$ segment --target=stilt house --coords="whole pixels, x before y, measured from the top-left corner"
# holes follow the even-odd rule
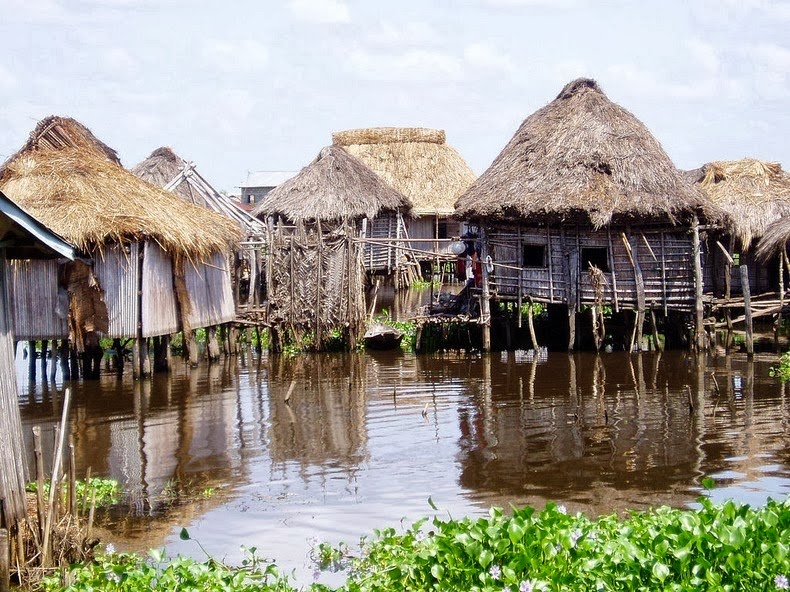
[[[265,225],[251,214],[235,205],[227,198],[218,192],[198,171],[194,163],[183,160],[171,148],[161,147],[152,152],[150,156],[131,169],[134,174],[144,180],[176,194],[187,202],[213,211],[226,217],[235,223],[244,237],[244,242],[235,249],[230,267],[227,262],[213,261],[208,265],[196,266],[195,272],[206,276],[217,275],[220,270],[231,273],[230,283],[223,283],[234,287],[234,299],[237,307],[242,302],[261,301],[261,294],[251,293],[259,283],[262,253],[253,246],[262,242],[265,232]],[[235,318],[235,312],[226,306],[231,302],[223,298],[226,309],[220,313],[221,322],[229,322]]]
[[[734,266],[747,265],[751,295],[777,291],[784,283],[784,267],[780,265],[782,250],[776,250],[766,262],[756,259],[753,248],[762,237],[771,224],[790,214],[790,175],[783,171],[780,164],[751,159],[744,159],[736,161],[721,161],[708,163],[698,169],[684,173],[727,215],[727,225],[710,238],[705,269],[705,291],[717,298],[742,294],[741,274],[733,270]]]
[[[455,201],[469,188],[476,178],[472,170],[456,150],[447,144],[444,130],[404,127],[385,127],[356,129],[333,133],[333,144],[340,146],[363,162],[412,203],[412,217],[407,224],[407,234],[412,252],[418,260],[432,259],[431,253],[447,252],[449,239],[463,235],[462,224],[453,217]],[[377,219],[369,231],[370,237],[393,236],[392,229],[384,226],[387,219]]]
[[[359,160],[333,144],[322,149],[314,161],[293,177],[269,192],[253,212],[259,218],[267,221],[269,232],[267,238],[267,289],[269,308],[269,322],[272,328],[274,348],[312,336],[316,349],[323,349],[333,330],[340,328],[352,348],[364,331],[365,308],[364,297],[364,264],[362,258],[362,242],[359,238],[370,221],[381,217],[396,217],[411,208],[408,200],[390,186]]]
[[[533,301],[567,307],[570,349],[576,347],[576,312],[593,307],[593,328],[598,348],[605,337],[600,324],[604,305],[616,312],[626,309],[636,311],[637,347],[641,342],[641,327],[646,311],[696,313],[698,336],[702,331],[702,285],[698,216],[707,204],[705,197],[681,175],[648,129],[635,116],[609,99],[593,79],[576,79],[565,86],[554,101],[527,117],[496,159],[456,204],[456,215],[478,225],[482,244],[484,301],[487,289],[499,301]]]
[[[0,528],[15,528],[27,515],[27,505],[25,489],[27,478],[21,419],[18,404],[19,395],[14,368],[14,337],[12,331],[12,318],[8,300],[7,259],[58,259],[70,261],[76,257],[73,247],[34,218],[0,192],[0,364],[4,370],[0,374]]]
[[[225,217],[189,203],[135,176],[121,166],[117,154],[74,119],[51,116],[39,123],[22,149],[8,159],[0,171],[0,189],[91,257],[90,264],[79,260],[69,264],[41,266],[27,261],[13,269],[12,302],[15,329],[19,339],[70,339],[78,351],[92,354],[91,374],[97,373],[101,353],[98,338],[133,339],[138,346],[135,370],[146,373],[148,339],[221,322],[230,294],[226,271],[208,277],[200,274],[201,264],[223,268],[230,246],[239,236],[236,226]]]

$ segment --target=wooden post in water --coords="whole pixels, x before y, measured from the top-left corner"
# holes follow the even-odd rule
[[[56,378],[57,363],[58,351],[58,341],[53,339],[51,343],[51,350],[50,373],[50,380],[54,382]]]
[[[70,352],[69,351],[69,341],[67,338],[61,340],[60,345],[59,363],[60,363],[62,377],[64,381],[70,380],[71,376],[70,370],[69,359]]]
[[[42,382],[46,382],[47,378],[47,356],[49,345],[49,341],[44,338],[41,342],[41,351],[40,360],[41,376]]]
[[[184,333],[184,344],[186,347],[188,362],[191,367],[196,367],[199,361],[198,348],[198,344],[195,331],[191,330]]]
[[[703,280],[701,264],[701,257],[699,227],[699,222],[696,214],[692,221],[693,258],[695,289],[695,345],[698,351],[706,350],[708,341],[705,334],[704,327],[703,286]]]
[[[748,265],[744,264],[740,266],[742,290],[744,301],[744,309],[747,353],[750,357],[754,354],[753,331],[753,323],[751,302],[748,269]]]
[[[133,339],[132,361],[133,373],[133,377],[136,381],[140,376],[141,368],[141,340],[137,338]]]
[[[140,371],[142,376],[145,377],[150,376],[152,372],[152,367],[149,349],[149,339],[145,337],[140,339]]]
[[[643,333],[643,327],[646,309],[646,303],[644,279],[638,255],[638,242],[636,237],[631,235],[630,227],[626,227],[629,236],[628,240],[635,281],[637,298],[636,331],[635,335],[637,351],[642,351]]]
[[[531,294],[528,297],[529,308],[528,313],[528,326],[533,349],[537,350],[539,346],[536,336],[533,319],[533,300]],[[520,316],[520,309],[519,314]]]
[[[568,261],[568,320],[569,332],[568,351],[574,351],[576,344],[576,318],[578,291],[579,271],[579,250],[574,248],[569,254]]]
[[[28,342],[28,377],[31,382],[35,382],[36,378],[36,343],[33,339]]]
[[[220,356],[220,348],[217,333],[217,326],[212,326],[207,328],[206,327],[207,344],[208,358],[210,362],[215,362],[219,360]]]
[[[481,313],[481,320],[483,324],[483,341],[482,348],[484,352],[491,352],[491,321],[490,304],[489,277],[486,262],[482,263],[482,290]],[[431,284],[432,286],[432,277]]]

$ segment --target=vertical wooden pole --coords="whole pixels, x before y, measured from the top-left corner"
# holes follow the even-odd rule
[[[197,366],[199,361],[198,348],[198,344],[195,331],[191,330],[185,333],[184,338],[187,348],[188,362],[191,367]]]
[[[568,320],[569,332],[568,351],[574,351],[576,344],[576,317],[578,293],[579,271],[579,252],[578,248],[573,248],[568,256]]]
[[[539,347],[534,327],[533,316],[533,300],[531,294],[528,298],[528,304],[529,308],[528,313],[528,326],[533,349],[537,350]],[[520,310],[519,313],[520,316]]]
[[[651,305],[650,311],[652,331],[654,343],[654,349],[657,351],[664,351],[664,344],[660,341],[659,336],[656,317],[655,312]]]
[[[725,253],[725,304],[728,305],[731,297],[732,271],[732,263],[731,254],[734,248],[734,238],[731,236],[729,246],[729,252]],[[730,337],[733,330],[732,316],[730,307],[726,306],[724,312],[728,335],[726,344],[729,348]]]
[[[748,268],[746,264],[740,266],[742,289],[744,300],[744,307],[746,335],[746,341],[747,353],[750,357],[754,354],[753,331],[753,324],[750,291]]]
[[[692,241],[695,288],[695,344],[698,351],[701,351],[707,348],[707,341],[704,329],[703,282],[701,263],[700,236],[699,231],[699,222],[696,214],[692,221]]]
[[[780,333],[781,329],[783,308],[784,308],[784,259],[785,249],[783,245],[779,255],[779,284],[778,288],[780,305],[775,324],[774,337],[775,343],[778,343]]]
[[[143,337],[139,340],[140,344],[140,371],[142,376],[145,377],[150,376],[152,372],[152,367],[149,346],[149,340],[147,337]]]
[[[217,333],[217,326],[212,326],[207,328],[206,327],[207,345],[207,349],[209,361],[214,362],[218,361],[220,357],[220,350]]]
[[[77,380],[80,376],[80,371],[79,358],[78,353],[76,347],[73,343],[70,343],[69,348],[69,356],[71,371],[70,369],[70,374],[71,380]]]
[[[60,344],[60,348],[59,361],[61,369],[61,374],[64,382],[70,380],[71,375],[70,371],[69,360],[69,342],[67,338],[61,340]]]
[[[482,290],[481,313],[481,320],[483,324],[483,351],[487,352],[491,352],[491,320],[490,303],[489,276],[488,267],[484,259],[482,263]],[[432,278],[431,279],[431,285],[433,285]]]
[[[31,382],[35,382],[36,378],[36,341],[30,340],[28,343],[28,377]]]
[[[42,382],[46,382],[47,378],[47,357],[49,346],[49,341],[44,338],[41,342],[41,351],[40,360],[41,376]]]
[[[627,225],[628,241],[631,249],[631,253],[636,290],[637,300],[637,312],[635,320],[635,333],[636,347],[637,351],[642,351],[643,331],[643,326],[646,308],[646,300],[644,280],[638,255],[638,241],[636,237],[631,235],[631,229]]]
[[[56,378],[57,363],[58,353],[58,341],[53,339],[51,343],[51,350],[50,373],[50,380],[54,382]]]

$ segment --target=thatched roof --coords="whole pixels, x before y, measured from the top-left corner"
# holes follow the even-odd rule
[[[775,255],[783,249],[786,251],[787,242],[790,242],[790,216],[786,216],[777,220],[768,226],[764,231],[755,249],[758,259],[765,261]]]
[[[334,133],[332,137],[334,145],[340,146],[367,165],[390,185],[408,198],[412,203],[414,215],[450,215],[454,213],[454,204],[458,197],[469,188],[476,178],[474,173],[457,151],[447,144],[444,131],[420,128],[385,128],[351,129]]]
[[[690,213],[707,201],[677,170],[663,149],[644,124],[628,111],[609,100],[594,80],[578,79],[566,85],[556,99],[525,119],[513,137],[490,166],[456,203],[457,215],[469,218],[528,219],[536,221],[572,220],[600,227],[616,220],[643,219],[675,222],[681,215]]]
[[[727,213],[729,231],[739,240],[743,249],[748,249],[752,242],[762,236],[770,225],[784,216],[790,215],[790,176],[783,171],[780,164],[751,159],[744,160],[711,162],[697,169],[685,173],[715,204]]]
[[[193,163],[184,160],[168,147],[160,147],[152,152],[149,157],[133,167],[131,172],[145,181],[173,192],[187,202],[216,212],[232,220],[242,229],[249,232],[261,232],[265,229],[261,222],[231,203],[229,199],[221,194],[202,177]]]
[[[215,252],[225,250],[237,237],[237,230],[227,219],[205,209],[185,203],[174,195],[140,179],[121,167],[114,152],[97,140],[85,127],[71,119],[51,117],[39,124],[24,147],[5,163],[0,173],[0,189],[42,222],[86,253],[104,244],[149,239],[159,243],[165,250],[194,259],[202,259]]]
[[[331,145],[323,148],[314,160],[293,177],[271,190],[252,212],[258,218],[274,215],[279,215],[291,221],[308,221],[312,220],[339,221],[346,219],[372,218],[385,211],[408,210],[412,206],[404,196],[388,185],[365,164],[338,146]]]

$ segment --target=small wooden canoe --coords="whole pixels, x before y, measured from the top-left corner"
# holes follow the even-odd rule
[[[379,322],[371,324],[364,336],[364,341],[367,348],[381,350],[393,349],[399,346],[404,334],[403,332],[398,329]]]

